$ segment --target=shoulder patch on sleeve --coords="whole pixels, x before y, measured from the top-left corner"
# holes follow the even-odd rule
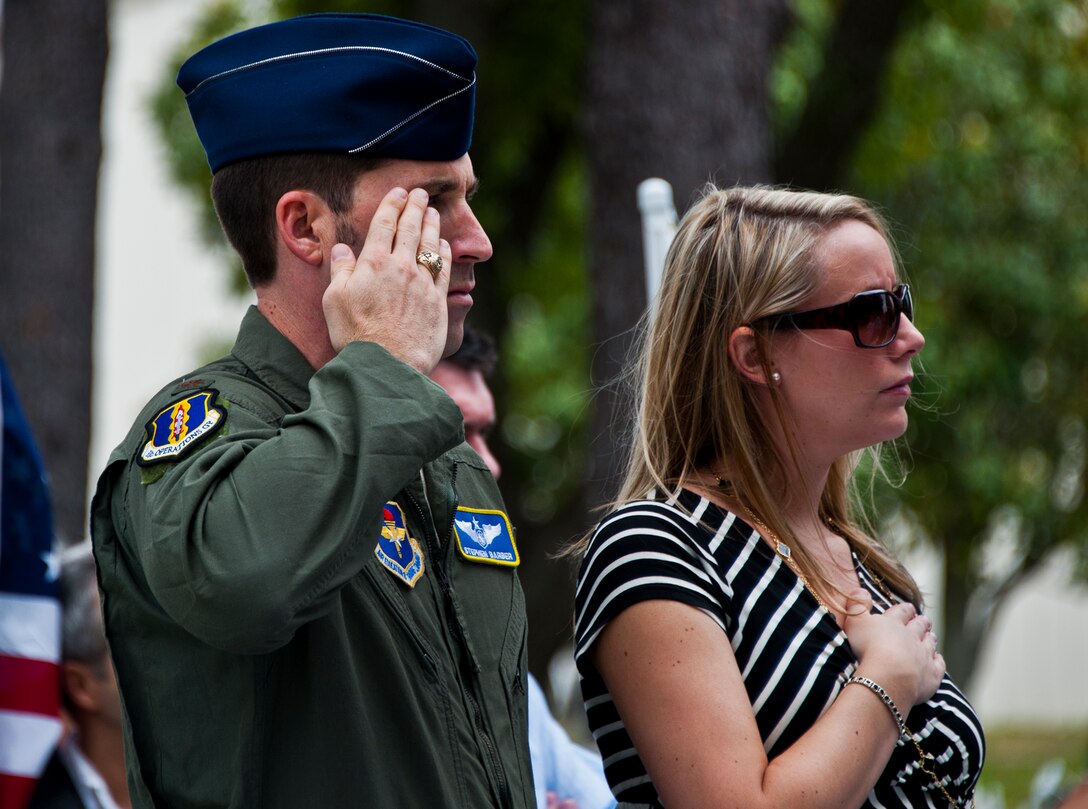
[[[225,424],[227,416],[225,408],[216,404],[217,390],[209,388],[185,397],[167,406],[149,421],[146,426],[148,440],[139,453],[137,462],[144,466],[181,459]]]
[[[499,510],[458,507],[455,512],[454,527],[458,549],[463,557],[469,561],[511,567],[517,567],[520,563],[511,525],[505,513]]]

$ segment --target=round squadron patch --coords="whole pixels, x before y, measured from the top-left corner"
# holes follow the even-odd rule
[[[146,427],[149,439],[142,449],[137,459],[138,463],[145,466],[167,461],[176,461],[183,457],[202,442],[213,435],[226,421],[226,411],[214,403],[219,392],[209,388],[186,397],[169,405],[148,422]]]
[[[379,539],[375,548],[375,555],[387,570],[410,587],[414,586],[424,572],[424,560],[422,551],[417,540],[409,536],[403,512],[397,503],[390,501],[383,508],[383,522]]]

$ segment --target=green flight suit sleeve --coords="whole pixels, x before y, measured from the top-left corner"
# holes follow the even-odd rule
[[[244,386],[221,384],[221,398],[228,402],[224,434],[206,442],[150,483],[130,457],[125,485],[115,488],[112,512],[129,523],[116,526],[135,552],[154,597],[175,622],[209,645],[238,653],[266,653],[286,644],[301,625],[323,614],[341,587],[357,573],[372,553],[382,525],[382,509],[425,464],[462,441],[461,413],[441,388],[375,344],[351,343],[309,381],[311,401],[307,410],[285,416],[279,425],[270,424],[248,405]]]

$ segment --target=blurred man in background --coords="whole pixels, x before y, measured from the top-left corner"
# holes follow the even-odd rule
[[[59,592],[61,605],[61,697],[70,725],[42,776],[29,809],[127,809],[130,805],[125,774],[120,699],[104,631],[94,563],[89,542],[82,542],[65,549],[60,556]]]

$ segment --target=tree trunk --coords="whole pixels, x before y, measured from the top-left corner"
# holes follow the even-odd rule
[[[937,627],[948,671],[960,686],[970,694],[975,686],[975,677],[982,652],[1000,611],[1009,597],[1023,581],[1036,571],[1047,556],[1030,553],[998,579],[983,579],[979,574],[980,562],[977,554],[972,555],[970,546],[965,547],[947,539],[938,545],[943,551],[944,597],[943,627]],[[970,530],[968,526],[963,526],[964,536]]]
[[[834,191],[844,186],[856,146],[876,114],[882,97],[888,66],[902,32],[919,18],[932,12],[927,5],[916,0],[844,0],[837,14],[835,25],[823,49],[823,67],[809,87],[808,100],[793,129],[778,145],[775,167],[775,182],[822,191]]]
[[[594,331],[593,384],[598,389],[590,434],[591,458],[584,493],[587,508],[593,509],[614,493],[621,459],[617,449],[628,404],[614,382],[624,366],[634,326],[646,305],[639,213],[636,204],[636,186],[646,177],[659,176],[672,183],[678,211],[683,212],[701,186],[711,180],[724,184],[765,182],[770,179],[772,134],[769,117],[769,76],[785,19],[785,0],[689,0],[681,8],[667,0],[598,0],[591,24],[586,123],[589,160],[591,281]]]
[[[941,651],[944,656],[949,674],[963,687],[968,690],[982,639],[982,633],[977,623],[971,616],[971,605],[977,586],[977,578],[964,570],[962,565],[958,563],[953,547],[946,543],[940,547],[943,551],[944,625],[936,629],[941,642]]]
[[[97,187],[101,148],[100,117],[108,43],[106,0],[5,0],[3,7],[3,71],[0,89],[0,291],[0,346],[19,392],[49,473],[58,535],[70,542],[86,535],[86,500],[92,369],[92,327]]]

